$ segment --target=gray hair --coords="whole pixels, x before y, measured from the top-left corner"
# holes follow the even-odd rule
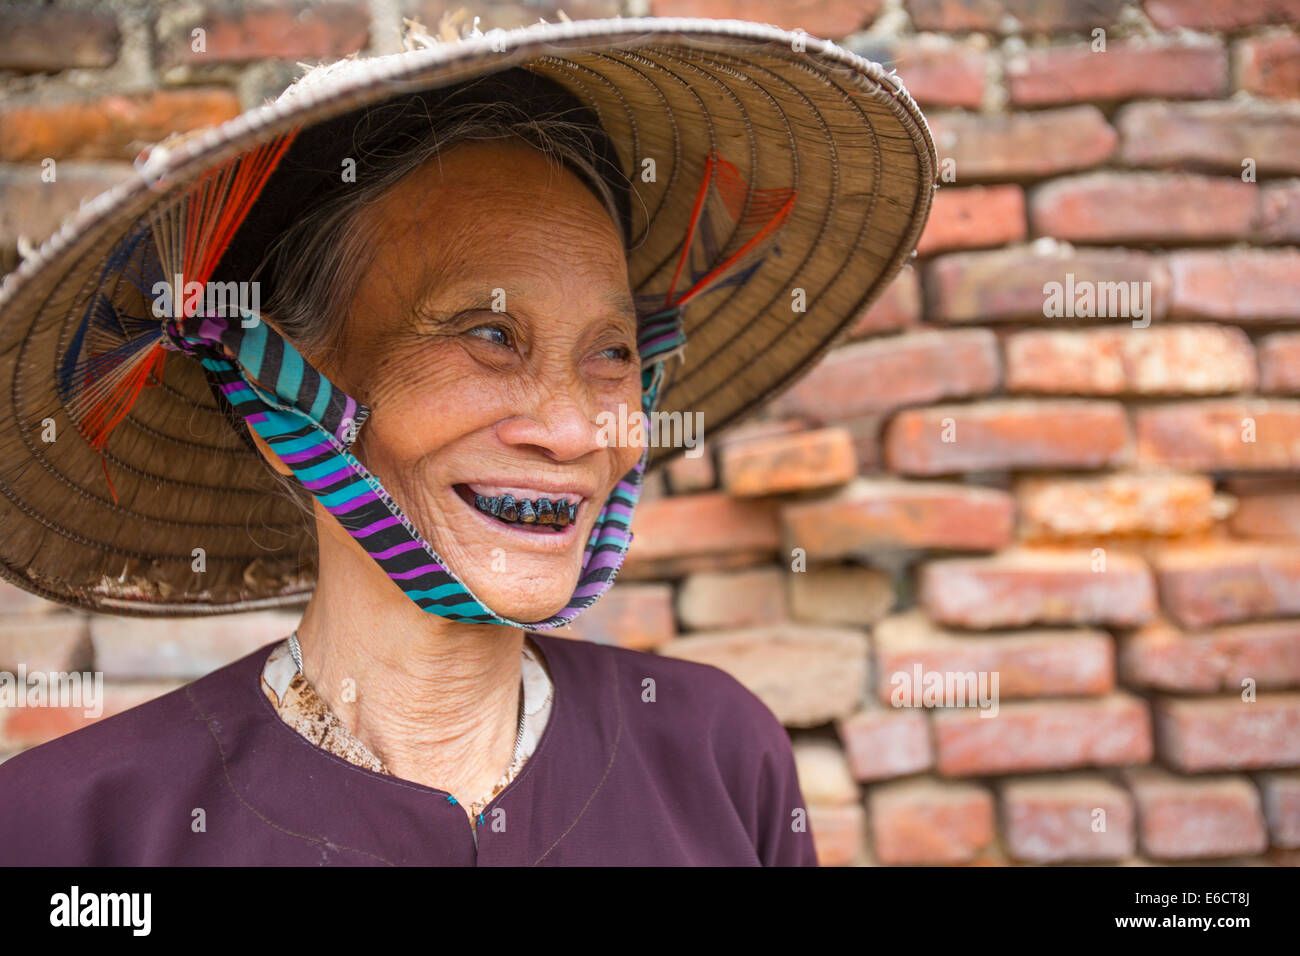
[[[616,199],[593,154],[584,148],[586,127],[559,114],[531,115],[514,103],[499,102],[466,104],[440,112],[422,140],[397,146],[359,147],[356,166],[365,170],[364,182],[301,214],[269,249],[264,264],[274,269],[275,283],[265,310],[285,336],[307,355],[336,347],[346,313],[362,275],[378,249],[361,225],[362,212],[408,173],[460,143],[475,141],[519,139],[578,173],[606,208],[621,235],[623,230]]]

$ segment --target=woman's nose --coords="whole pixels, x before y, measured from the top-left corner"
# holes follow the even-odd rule
[[[586,408],[583,402],[569,394],[550,393],[540,397],[530,411],[503,420],[497,427],[497,435],[506,444],[514,447],[529,446],[535,447],[552,460],[561,461],[576,460],[602,447],[596,412]]]

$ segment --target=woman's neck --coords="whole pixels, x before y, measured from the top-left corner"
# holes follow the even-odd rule
[[[318,582],[298,630],[305,676],[332,711],[396,776],[445,791],[466,803],[489,791],[509,765],[517,737],[523,631],[507,626],[455,622],[420,610],[333,520],[317,513],[320,542]]]

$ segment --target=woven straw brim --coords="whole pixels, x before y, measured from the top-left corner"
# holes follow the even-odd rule
[[[796,188],[797,200],[779,235],[779,247],[745,283],[717,291],[685,307],[686,361],[671,360],[661,410],[703,413],[706,440],[783,390],[818,359],[882,291],[914,250],[934,189],[935,149],[920,110],[895,78],[880,67],[827,42],[745,22],[646,18],[542,24],[505,32],[506,52],[495,51],[491,35],[380,59],[335,81],[325,80],[152,155],[133,178],[94,200],[6,280],[0,299],[0,391],[8,413],[0,417],[0,573],[29,591],[71,605],[117,614],[192,615],[301,603],[314,585],[314,540],[308,518],[222,415],[196,362],[170,355],[160,385],[146,389],[108,442],[105,458],[119,499],[115,504],[106,485],[101,457],[73,427],[55,392],[56,370],[96,288],[107,252],[156,203],[169,201],[205,171],[277,135],[404,92],[441,87],[512,66],[524,66],[560,82],[594,109],[613,138],[633,187],[634,250],[628,264],[635,291],[667,288],[709,153],[716,149],[756,189]],[[639,175],[646,157],[656,160],[654,182]],[[673,450],[658,447],[650,460],[660,466]],[[803,290],[804,311],[795,311],[796,290]]]

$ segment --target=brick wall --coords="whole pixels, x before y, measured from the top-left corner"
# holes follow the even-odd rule
[[[636,519],[636,542],[618,587],[580,620],[574,636],[715,663],[753,687],[790,728],[824,863],[1300,862],[1300,204],[1300,2],[989,0],[580,0],[559,5],[572,17],[626,14],[741,16],[827,36],[897,70],[933,122],[944,179],[915,261],[856,326],[852,338],[767,411],[654,481]],[[122,173],[139,147],[167,132],[222,119],[279,91],[296,73],[295,61],[393,50],[403,13],[436,25],[444,3],[381,0],[282,5],[116,0],[0,10],[0,265],[10,269],[25,246]],[[0,666],[103,671],[110,713],[206,672],[292,629],[292,612],[157,624],[76,614],[0,587]],[[897,706],[901,676],[997,678],[995,707]],[[80,712],[0,709],[0,753],[12,753],[80,726]],[[554,17],[549,4],[495,3],[476,7],[483,29]],[[1143,292],[1127,309],[1089,318],[1081,296],[1122,281]],[[1052,313],[1045,284],[1058,282],[1074,308]],[[206,53],[191,50],[193,29],[206,30]],[[58,164],[55,182],[41,180],[45,159]]]

